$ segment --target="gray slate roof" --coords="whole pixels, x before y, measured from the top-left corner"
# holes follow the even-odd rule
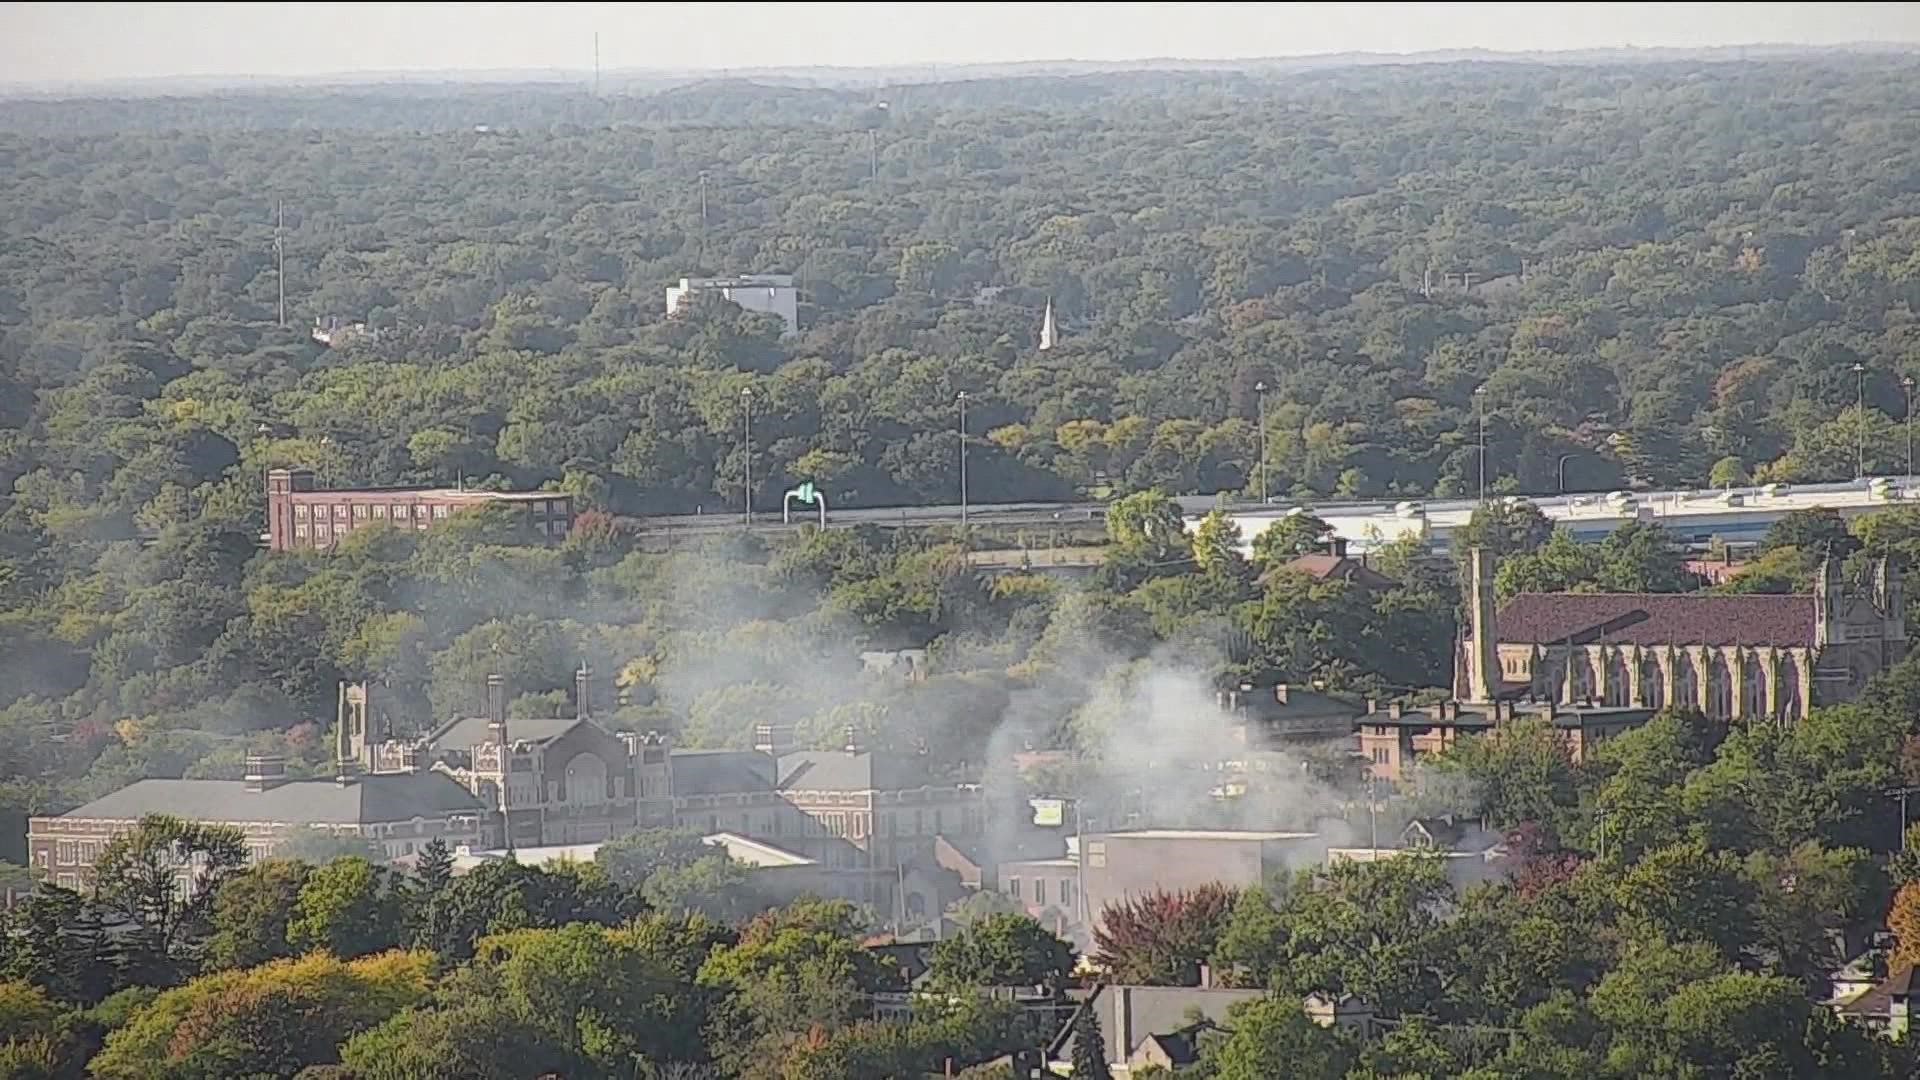
[[[1096,1010],[1112,1061],[1125,1061],[1149,1036],[1171,1034],[1188,1030],[1194,1022],[1187,1018],[1195,1010],[1207,1020],[1217,1024],[1226,1022],[1228,1008],[1234,1004],[1264,997],[1265,991],[1217,988],[1126,986],[1102,985],[1081,1006]],[[1049,1058],[1056,1061],[1070,1060],[1074,1041],[1071,1018],[1049,1047]],[[1117,1046],[1116,996],[1124,995],[1129,1012],[1130,1046]]]
[[[329,779],[291,780],[262,791],[250,791],[241,780],[143,779],[60,816],[79,819],[136,820],[152,813],[199,821],[220,823],[357,824],[411,821],[414,817],[433,818],[455,813],[486,813],[488,806],[448,776],[434,772],[367,775],[345,785]]]
[[[769,755],[755,751],[708,750],[676,750],[669,757],[672,791],[675,797],[773,791],[775,776],[775,761]]]
[[[920,759],[867,752],[825,751],[799,751],[783,755],[779,760],[778,786],[780,790],[841,791],[893,790],[922,787],[929,781]]]
[[[436,749],[467,750],[474,746],[491,741],[488,717],[463,717],[447,722],[428,736],[428,744]],[[514,742],[543,743],[560,737],[582,721],[575,718],[529,718],[525,719],[510,719],[507,726],[508,738]]]

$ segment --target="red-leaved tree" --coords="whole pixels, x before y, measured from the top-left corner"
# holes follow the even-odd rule
[[[1215,883],[1180,892],[1159,891],[1110,903],[1101,912],[1094,935],[1096,962],[1107,970],[1110,981],[1126,984],[1188,986],[1198,985],[1201,966],[1207,961],[1225,928],[1239,894],[1234,889]]]

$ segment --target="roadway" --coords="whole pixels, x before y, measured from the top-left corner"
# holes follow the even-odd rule
[[[1734,488],[1726,491],[1691,489],[1630,493],[1624,497],[1598,493],[1520,496],[1583,541],[1596,541],[1630,519],[1659,522],[1684,543],[1699,547],[1715,537],[1731,543],[1756,542],[1773,522],[1793,510],[1829,507],[1848,517],[1920,500],[1920,484],[1904,478],[1877,478],[1871,481]],[[1326,520],[1353,551],[1365,550],[1416,532],[1443,548],[1452,529],[1465,523],[1479,503],[1478,499],[1304,501],[1273,499],[1267,504],[1197,494],[1174,499],[1190,523],[1220,507],[1239,525],[1246,543],[1277,519],[1306,508]],[[1104,520],[1108,503],[1086,501],[970,504],[965,519],[975,526],[1061,526]],[[943,505],[840,509],[827,512],[828,528],[849,528],[865,525],[899,528],[953,527],[962,521],[958,504]],[[642,535],[686,535],[735,531],[743,525],[738,512],[626,518],[625,522]],[[757,529],[791,529],[819,523],[815,511],[796,507],[790,523],[783,523],[777,510],[756,510],[754,524]]]

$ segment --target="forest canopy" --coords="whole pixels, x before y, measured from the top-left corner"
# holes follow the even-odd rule
[[[1597,65],[1455,64],[1292,73],[1136,73],[842,89],[717,82],[597,97],[563,86],[313,88],[149,98],[0,101],[0,753],[8,809],[62,808],[143,775],[231,775],[250,746],[319,768],[334,679],[369,679],[412,728],[467,708],[486,669],[509,675],[522,713],[563,708],[573,666],[590,662],[624,726],[669,728],[691,745],[739,745],[753,717],[792,723],[815,742],[925,716],[975,761],[986,730],[1019,699],[1040,739],[1059,743],[1104,673],[1160,649],[1244,677],[1316,679],[1335,689],[1446,681],[1454,594],[1400,552],[1392,595],[1254,576],[1218,527],[1200,545],[1120,536],[1092,589],[1023,576],[979,581],[948,536],[819,535],[662,553],[637,550],[615,525],[656,513],[733,510],[749,472],[743,401],[752,401],[751,474],[758,506],[811,481],[835,508],[951,501],[964,440],[973,501],[1227,492],[1312,498],[1456,495],[1472,490],[1481,418],[1493,491],[1809,480],[1902,470],[1920,284],[1920,64],[1899,56]],[[567,490],[592,514],[561,549],[520,546],[483,515],[419,537],[372,531],[331,554],[270,558],[258,551],[266,469],[306,465],[326,484],[470,484]],[[801,291],[799,331],[721,301],[666,318],[663,290],[683,275],[792,273]],[[940,677],[905,700],[839,694],[850,645],[934,647]],[[309,335],[316,321],[367,327],[327,347]],[[1038,349],[1040,311],[1051,302],[1062,339]],[[1602,583],[1639,564],[1575,569]]]

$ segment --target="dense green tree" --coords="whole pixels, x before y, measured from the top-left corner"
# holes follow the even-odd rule
[[[715,850],[704,843],[696,832],[689,830],[655,828],[635,831],[601,844],[594,854],[595,860],[615,882],[627,887],[641,887],[654,873],[683,869],[713,854]]]
[[[972,923],[955,936],[942,941],[934,950],[930,969],[933,977],[948,986],[994,987],[999,986],[1039,986],[1057,992],[1063,989],[1075,963],[1072,947],[1023,914],[990,915]]]
[[[288,927],[312,868],[303,862],[276,859],[258,863],[223,880],[214,896],[210,918],[212,932],[205,944],[202,964],[211,971],[251,967],[298,952],[302,947],[289,941]]]
[[[168,991],[134,1010],[124,1024],[109,1034],[104,1049],[90,1063],[91,1074],[104,1078],[168,1076],[217,1078],[250,1075],[292,1075],[305,1066],[338,1061],[338,1047],[347,1038],[426,998],[430,958],[422,954],[395,953],[348,962],[322,955],[279,961],[258,968],[207,975]]]
[[[196,823],[163,816],[147,816],[132,830],[109,842],[94,864],[94,895],[105,910],[135,927],[133,963],[160,972],[175,970],[184,962],[195,935],[203,929],[221,883],[245,862],[246,852],[243,836],[237,828]],[[183,875],[189,883],[182,889]]]
[[[1553,534],[1553,525],[1532,502],[1516,500],[1496,500],[1477,506],[1465,525],[1455,530],[1451,546],[1462,555],[1477,548],[1485,549],[1497,559],[1532,552],[1548,542]]]
[[[1336,1030],[1318,1026],[1305,1015],[1298,999],[1275,997],[1237,1004],[1229,1010],[1227,1026],[1231,1034],[1207,1049],[1204,1061],[1210,1075],[1223,1080],[1255,1080],[1282,1075],[1335,1080],[1346,1075],[1356,1054]]]
[[[286,927],[287,943],[299,952],[322,948],[346,960],[396,947],[400,943],[408,898],[391,872],[356,857],[345,857],[314,869],[302,884]]]
[[[1254,561],[1263,568],[1271,569],[1301,555],[1325,552],[1333,529],[1325,521],[1308,511],[1289,512],[1255,535],[1252,545]]]

